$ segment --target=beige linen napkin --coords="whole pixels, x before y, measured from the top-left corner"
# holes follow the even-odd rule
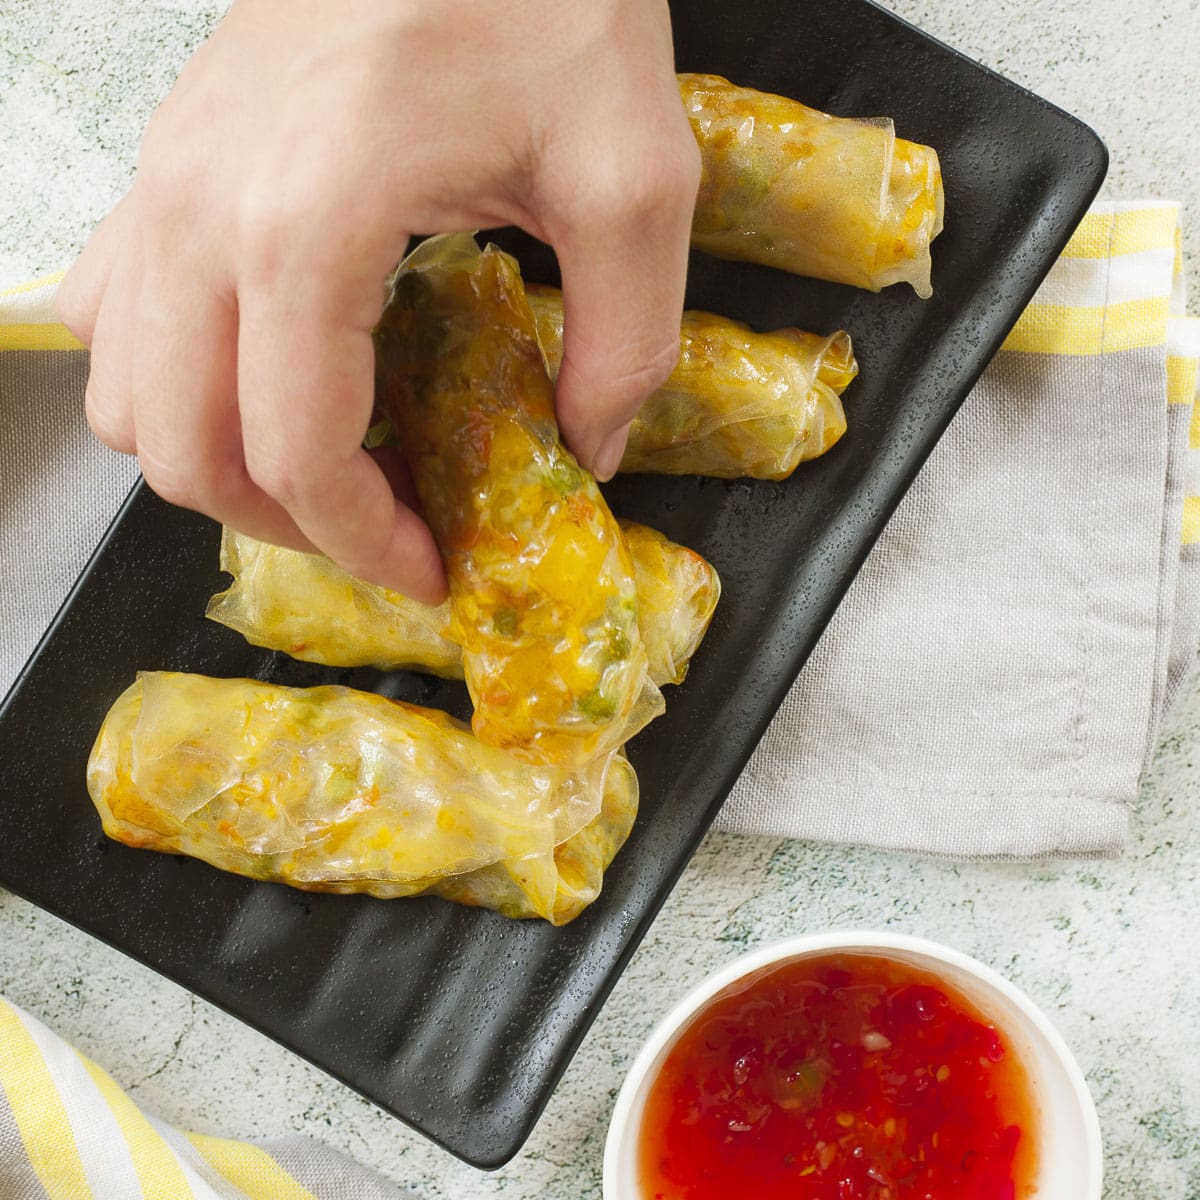
[[[1093,209],[947,432],[881,537],[723,809],[718,826],[729,830],[873,845],[949,856],[1010,858],[1116,854],[1126,841],[1130,812],[1167,703],[1194,656],[1200,615],[1200,490],[1195,469],[1200,429],[1193,421],[1200,320],[1184,318],[1177,206],[1165,203],[1109,204]]]

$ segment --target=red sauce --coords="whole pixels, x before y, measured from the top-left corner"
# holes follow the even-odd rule
[[[649,1094],[641,1132],[640,1177],[644,1200],[1022,1200],[1031,1194],[1036,1158],[1034,1109],[1025,1072],[1002,1035],[956,988],[906,963],[865,954],[839,953],[802,958],[771,967],[729,988],[696,1015],[671,1050]]]

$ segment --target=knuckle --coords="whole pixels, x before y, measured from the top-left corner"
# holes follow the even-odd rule
[[[685,126],[681,133],[671,140],[670,147],[665,157],[664,167],[673,179],[677,188],[686,194],[690,204],[694,204],[695,196],[701,180],[702,166],[700,147],[689,127]]]
[[[328,231],[332,223],[322,198],[311,189],[292,183],[285,177],[267,183],[253,179],[245,187],[236,208],[236,224],[240,275],[250,286],[270,290],[298,261],[311,259],[315,248],[310,242],[311,230],[318,228]]]
[[[676,188],[684,188],[694,181],[698,183],[701,171],[701,156],[699,144],[685,115],[676,103],[674,110],[653,129],[652,152],[660,176]]]
[[[680,351],[677,335],[668,341],[648,342],[629,342],[625,346],[608,351],[588,354],[575,364],[578,375],[586,379],[601,381],[603,392],[609,397],[613,409],[625,420],[634,416],[646,398],[666,381],[677,364]],[[590,387],[589,394],[595,394]]]
[[[167,98],[152,113],[144,128],[138,150],[138,164],[139,174],[160,158],[173,155],[178,145],[177,138],[168,127],[170,122],[170,97]]]
[[[684,137],[666,133],[650,136],[640,148],[627,156],[623,164],[622,194],[624,211],[640,220],[665,218],[675,220],[684,211],[690,215],[700,178],[699,147],[686,129]]]
[[[632,348],[626,364],[617,363],[613,375],[614,387],[624,394],[635,407],[652,392],[665,382],[678,363],[680,348],[678,338],[674,337],[668,344],[663,342]]]
[[[208,498],[205,488],[190,470],[143,451],[139,455],[139,462],[142,474],[149,487],[164,500],[181,507],[200,510],[206,509]]]
[[[277,199],[253,196],[242,204],[239,215],[239,247],[242,273],[246,281],[254,286],[267,286],[273,284],[283,271],[289,244],[289,229],[293,238],[298,227],[288,213],[288,206]]]
[[[139,465],[147,484],[160,496],[171,503],[221,518],[223,514],[239,511],[252,500],[253,489],[240,460],[227,450],[214,449],[206,453],[198,453],[191,447],[182,447],[169,450],[149,449],[143,444],[138,447]]]
[[[538,187],[546,217],[567,229],[606,228],[618,221],[629,205],[630,195],[638,189],[641,168],[623,148],[604,139],[574,145],[569,153],[555,163],[551,171],[543,163]]]
[[[176,227],[191,222],[196,212],[204,182],[204,172],[177,148],[165,146],[158,149],[148,130],[140,156],[135,184],[139,214],[151,226]]]
[[[312,493],[311,480],[314,476],[296,460],[246,446],[246,471],[251,481],[262,491],[290,512],[294,510],[302,510],[307,504]]]
[[[135,453],[135,443],[130,424],[128,420],[113,412],[106,406],[98,401],[95,391],[90,384],[85,394],[85,416],[94,435],[104,444],[110,448],[121,453]]]
[[[680,356],[680,342],[677,334],[673,334],[666,340],[660,341],[656,346],[649,349],[642,365],[636,369],[639,376],[638,382],[646,386],[647,393],[658,388],[667,380],[678,364]]]
[[[536,186],[539,207],[552,232],[562,236],[570,230],[584,228],[614,232],[661,225],[673,228],[689,224],[700,181],[701,169],[699,148],[681,112],[681,129],[673,122],[655,123],[614,140],[604,135],[572,146],[568,154],[554,161],[551,168],[543,165]]]

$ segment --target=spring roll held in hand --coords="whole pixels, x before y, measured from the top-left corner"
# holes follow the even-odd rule
[[[530,764],[479,742],[464,725],[440,712],[341,687],[294,689],[257,681],[170,673],[143,673],[113,705],[98,735],[88,766],[88,788],[108,835],[131,846],[191,855],[227,871],[316,891],[362,892],[386,899],[446,889],[465,902],[486,904],[520,914],[569,919],[597,892],[602,871],[637,808],[637,777],[619,752],[577,771]]]
[[[719,257],[756,262],[797,273],[874,290],[907,281],[922,298],[932,295],[930,244],[942,228],[943,196],[938,156],[932,148],[896,138],[891,120],[860,120],[828,116],[791,99],[736,86],[718,75],[679,75],[682,98],[701,150],[702,174],[691,244]]]
[[[328,558],[267,544],[226,528],[222,536],[220,566],[234,577],[230,587],[210,599],[206,616],[241,633],[250,643],[285,652],[298,659],[339,667],[372,666],[382,670],[415,669],[448,678],[463,678],[462,648],[450,638],[452,626],[449,601],[433,609],[382,587],[351,576]],[[644,526],[622,520],[620,524],[632,560],[638,597],[638,625],[648,657],[649,677],[658,685],[681,682],[711,619],[720,594],[720,581],[714,568],[699,555]]]
[[[647,677],[647,660],[637,625],[637,601],[631,562],[620,532],[593,479],[562,445],[554,416],[554,392],[542,360],[518,267],[510,257],[491,247],[481,253],[469,235],[430,238],[402,264],[376,333],[377,400],[395,427],[423,508],[444,558],[450,587],[453,639],[462,645],[465,678],[475,707],[472,725],[480,740],[540,762],[575,764],[618,747],[663,708],[661,697]]]
[[[649,397],[632,424],[620,471],[773,479],[785,479],[800,462],[817,457],[831,447],[845,432],[846,422],[840,396],[859,371],[849,336],[841,331],[825,337],[790,328],[762,335],[731,319],[703,312],[683,313],[680,361],[664,385]],[[556,378],[563,354],[563,308],[561,292],[549,286],[528,285],[527,293],[535,318],[539,341],[551,376]]]

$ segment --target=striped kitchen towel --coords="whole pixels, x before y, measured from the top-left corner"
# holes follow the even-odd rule
[[[744,773],[718,821],[725,829],[890,847],[953,857],[1004,858],[1115,854],[1126,842],[1130,815],[1166,706],[1194,658],[1200,633],[1200,425],[1196,402],[1200,320],[1185,317],[1178,205],[1157,203],[1102,203],[1091,211],[937,447],[874,549]]]
[[[142,1112],[102,1069],[73,1049],[30,1015],[0,998],[0,1197],[4,1200],[405,1200],[409,1195],[331,1149],[297,1136],[257,1144],[182,1132]]]
[[[54,306],[58,285],[66,273],[62,271],[0,291],[0,351],[36,351],[81,350],[83,345],[58,321]]]

